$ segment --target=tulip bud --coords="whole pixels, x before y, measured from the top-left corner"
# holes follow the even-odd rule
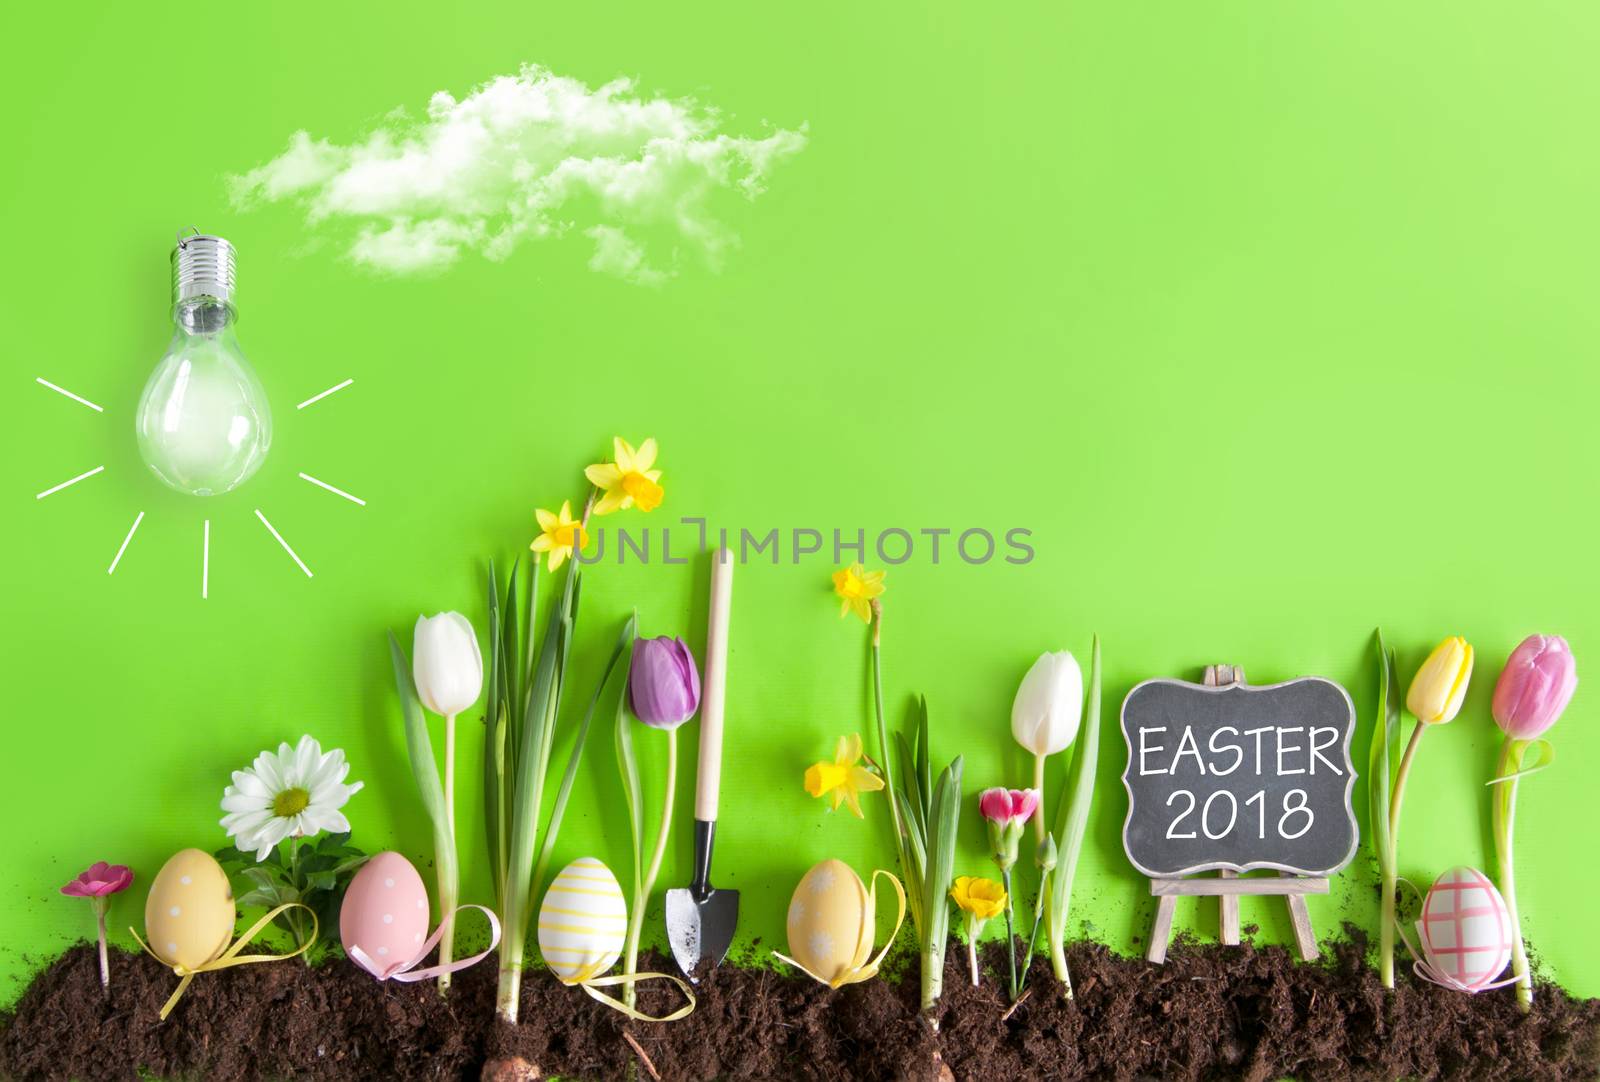
[[[1001,787],[981,791],[979,804],[981,813],[988,822],[991,856],[1003,872],[1008,871],[1017,861],[1019,843],[1027,822],[1038,809],[1041,798],[1037,790],[1008,790]]]
[[[1035,755],[1050,755],[1062,751],[1072,743],[1079,729],[1082,707],[1082,677],[1080,668],[1070,651],[1041,654],[1026,674],[1014,699],[1012,710],[1012,733],[1021,746]]]
[[[429,618],[419,616],[414,633],[413,676],[419,698],[427,709],[442,716],[455,716],[477,702],[482,687],[483,668],[480,650],[471,623],[458,612],[444,612]]]
[[[1412,681],[1406,699],[1406,708],[1424,724],[1437,724],[1449,722],[1456,716],[1462,704],[1472,672],[1474,653],[1470,644],[1461,636],[1452,636],[1439,643],[1428,657]]]
[[[692,654],[682,639],[666,636],[650,639],[640,639],[635,644],[629,670],[628,691],[630,708],[639,721],[656,728],[674,729],[694,715],[700,703],[700,677]]]
[[[1492,698],[1492,713],[1497,724],[1509,737],[1526,740],[1538,737],[1559,719],[1570,700],[1577,684],[1574,658],[1564,637],[1536,635],[1528,637],[1513,651],[1497,681]]]

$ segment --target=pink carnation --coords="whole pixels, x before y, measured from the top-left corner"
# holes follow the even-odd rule
[[[129,867],[98,861],[59,889],[63,895],[90,898],[105,897],[125,890],[133,882],[133,872]]]
[[[980,795],[980,812],[986,819],[1000,826],[1025,823],[1038,810],[1040,803],[1040,794],[1038,790],[1010,790],[1002,788],[993,788],[982,791]]]

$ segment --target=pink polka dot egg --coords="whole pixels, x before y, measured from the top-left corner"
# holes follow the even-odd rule
[[[1509,964],[1512,952],[1513,930],[1508,908],[1493,882],[1482,871],[1461,865],[1442,874],[1428,892],[1416,927],[1423,945],[1428,971],[1440,984],[1473,994],[1492,985]]]
[[[384,971],[396,970],[417,958],[429,932],[429,903],[422,878],[408,859],[392,850],[373,855],[357,872],[347,888],[340,912],[340,937],[347,955],[358,947],[373,965]]]

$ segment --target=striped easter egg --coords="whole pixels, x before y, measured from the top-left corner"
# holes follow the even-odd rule
[[[615,964],[624,946],[628,911],[620,885],[610,869],[595,857],[584,857],[573,861],[560,871],[546,894],[538,918],[537,934],[540,951],[548,967],[566,984],[577,984],[606,972]]]
[[[1446,983],[1463,991],[1476,992],[1491,984],[1505,969],[1511,960],[1513,933],[1508,908],[1492,881],[1478,869],[1459,865],[1440,876],[1427,894],[1417,928],[1433,967]]]

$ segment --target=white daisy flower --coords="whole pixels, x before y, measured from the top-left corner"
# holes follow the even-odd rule
[[[263,751],[247,770],[235,771],[220,804],[226,815],[219,821],[241,851],[255,850],[258,862],[265,859],[284,838],[309,836],[324,831],[339,833],[350,831],[348,820],[339,810],[364,783],[342,784],[350,769],[340,748],[323,754],[319,742],[306,734],[294,748],[282,742],[277,752]]]

